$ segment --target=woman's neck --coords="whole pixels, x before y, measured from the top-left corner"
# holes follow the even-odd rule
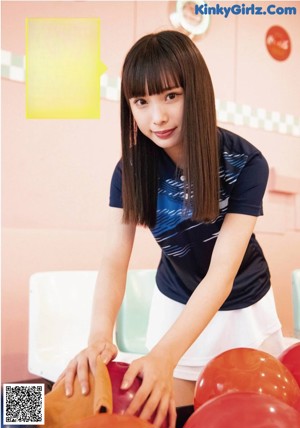
[[[182,169],[183,169],[184,166],[183,155],[182,147],[180,146],[175,146],[175,147],[163,149],[166,153],[171,159],[175,164],[177,168]]]

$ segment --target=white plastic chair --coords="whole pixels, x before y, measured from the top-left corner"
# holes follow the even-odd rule
[[[46,379],[55,382],[59,375],[63,371],[70,359],[86,346],[89,332],[93,294],[97,276],[97,271],[54,271],[33,274],[30,278],[29,285],[30,292],[29,311],[29,337],[28,368],[29,372]],[[149,312],[150,303],[155,282],[155,270],[132,270],[128,271],[125,295],[116,325],[114,340],[120,350],[117,360],[128,362],[147,352],[145,341]]]

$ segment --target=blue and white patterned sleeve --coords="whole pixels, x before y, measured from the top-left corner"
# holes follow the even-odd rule
[[[269,168],[266,160],[261,153],[258,151],[249,157],[238,178],[232,190],[229,200],[228,213],[238,213],[256,216],[263,215],[263,206],[262,202],[268,180]]]

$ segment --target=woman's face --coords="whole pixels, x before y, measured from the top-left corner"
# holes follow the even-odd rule
[[[132,113],[139,129],[146,136],[154,142],[158,146],[164,149],[176,164],[180,165],[181,161],[182,147],[182,127],[184,103],[184,92],[182,87],[176,87],[165,89],[161,94],[149,95],[147,92],[145,96],[133,98],[129,100]]]

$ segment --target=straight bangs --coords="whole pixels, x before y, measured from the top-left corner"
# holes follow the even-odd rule
[[[151,39],[146,46],[141,46],[141,48],[136,50],[131,60],[124,64],[122,83],[122,87],[124,95],[127,101],[131,98],[135,98],[141,96],[159,94],[168,89],[176,87],[184,87],[184,79],[180,65],[174,54],[157,43],[155,39]]]

